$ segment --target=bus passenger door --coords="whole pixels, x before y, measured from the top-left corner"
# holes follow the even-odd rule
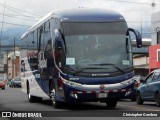
[[[49,21],[47,22],[39,29],[39,34],[40,32],[39,36],[38,49],[38,70],[40,74],[41,78],[41,83],[40,83],[43,90],[48,94],[50,93],[49,89],[50,79],[54,78],[53,77],[53,70],[54,64],[52,48],[51,34],[50,29],[50,25]]]

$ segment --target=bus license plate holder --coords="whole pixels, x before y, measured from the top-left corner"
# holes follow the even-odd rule
[[[108,93],[97,93],[97,98],[104,98],[108,97]]]

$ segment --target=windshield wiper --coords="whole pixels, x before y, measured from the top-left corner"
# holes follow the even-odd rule
[[[124,73],[126,72],[114,64],[108,63],[101,63],[99,64],[88,64],[90,65],[94,65],[107,66],[112,66],[118,70],[119,71],[123,73]]]
[[[75,75],[87,69],[109,69],[107,68],[103,68],[91,67],[84,67],[86,68],[81,68],[81,69],[73,73],[73,75]]]

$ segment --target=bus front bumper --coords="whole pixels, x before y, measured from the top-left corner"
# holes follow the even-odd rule
[[[64,84],[65,97],[65,101],[72,101],[89,102],[94,102],[99,101],[104,102],[108,99],[117,99],[115,100],[126,98],[126,97],[131,95],[133,91],[134,85],[132,79],[126,80],[120,83],[110,84],[94,85],[90,85],[75,83],[74,82],[63,79],[62,80]]]

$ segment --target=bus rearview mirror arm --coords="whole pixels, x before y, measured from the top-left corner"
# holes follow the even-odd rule
[[[62,48],[62,40],[63,42],[61,34],[58,29],[54,29],[56,30],[54,31],[56,38],[55,36],[55,40],[57,44],[58,49],[61,50]]]
[[[134,33],[136,38],[137,48],[141,48],[142,46],[142,39],[141,35],[138,31],[131,28],[128,28],[129,33],[130,32],[133,32]]]

